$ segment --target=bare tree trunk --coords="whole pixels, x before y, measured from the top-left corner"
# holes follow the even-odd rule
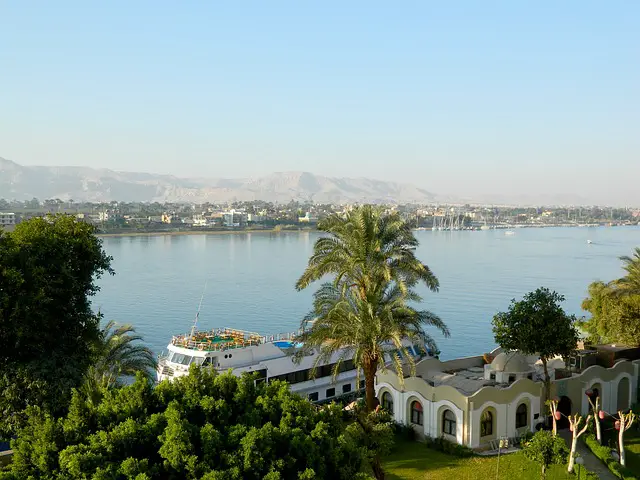
[[[568,467],[568,472],[571,473],[573,472],[575,461],[575,455],[577,447],[577,437],[574,435],[572,439]]]
[[[595,412],[593,414],[595,422],[596,430],[596,437],[599,444],[602,444],[602,440],[601,429],[600,421],[598,416],[598,412],[593,411]]]
[[[619,454],[619,461],[622,466],[627,466],[625,465],[626,459],[625,460],[624,438],[624,429],[622,425],[621,427],[618,434]]]
[[[550,376],[548,371],[547,360],[546,358],[542,357],[541,359],[543,366],[544,374],[545,378],[544,382],[545,388],[545,401],[548,401],[550,398],[550,389],[551,383]]]
[[[572,439],[569,459],[568,468],[568,472],[572,474],[575,463],[575,460],[577,445],[578,438],[587,431],[591,417],[587,414],[584,427],[580,430],[579,429],[580,425],[582,421],[582,417],[577,413],[573,415],[568,417],[570,426],[572,433]]]

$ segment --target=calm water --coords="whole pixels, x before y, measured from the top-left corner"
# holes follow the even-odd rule
[[[302,292],[295,292],[294,283],[303,271],[317,233],[295,233],[275,234],[253,233],[249,234],[136,237],[112,237],[103,239],[105,248],[114,258],[115,276],[101,280],[102,290],[94,300],[94,307],[101,310],[107,318],[123,323],[132,323],[156,352],[163,351],[172,334],[189,331],[206,281],[207,285],[200,316],[200,327],[207,328],[226,326],[266,333],[294,332],[311,305],[312,287]],[[546,286],[566,296],[566,311],[581,315],[580,305],[589,283],[597,279],[608,280],[621,276],[622,271],[618,256],[631,254],[632,249],[640,244],[640,228],[636,227],[516,229],[515,235],[505,236],[504,231],[416,232],[420,245],[417,252],[419,258],[431,267],[440,280],[441,287],[438,293],[424,292],[424,308],[440,315],[452,332],[451,338],[438,340],[443,358],[481,354],[494,346],[490,325],[493,314],[507,308],[511,299],[541,286]]]

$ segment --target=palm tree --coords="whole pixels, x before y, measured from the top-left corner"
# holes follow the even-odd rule
[[[636,247],[634,250],[633,256],[623,256],[619,258],[624,264],[623,268],[628,273],[620,279],[615,281],[615,284],[618,289],[619,293],[630,295],[640,295],[640,247]]]
[[[110,320],[101,331],[99,341],[95,347],[94,362],[85,375],[83,390],[88,394],[93,396],[98,390],[110,388],[119,383],[123,377],[131,377],[141,372],[152,380],[157,361],[150,349],[143,344],[139,343],[143,338],[135,333],[135,329],[131,324],[118,325]]]
[[[424,331],[424,326],[434,326],[447,337],[450,333],[442,320],[428,311],[419,311],[409,306],[407,302],[418,302],[422,299],[411,289],[403,292],[398,285],[389,283],[384,290],[371,293],[365,298],[361,298],[357,289],[344,289],[331,283],[324,283],[314,295],[313,309],[305,318],[302,323],[303,332],[298,340],[305,346],[297,354],[301,356],[312,350],[317,350],[314,363],[314,370],[321,363],[328,363],[335,353],[342,352],[332,371],[335,379],[340,370],[341,363],[346,360],[353,360],[355,366],[364,371],[367,410],[371,411],[376,407],[374,385],[376,372],[386,368],[385,353],[390,354],[393,367],[401,379],[403,378],[403,366],[401,358],[405,359],[412,373],[416,372],[413,357],[402,344],[403,340],[435,350],[436,344],[432,337]]]
[[[368,205],[364,205],[353,209],[344,216],[334,214],[319,222],[318,229],[329,234],[320,238],[315,242],[314,251],[308,262],[307,268],[296,284],[296,289],[301,290],[327,275],[334,275],[334,284],[357,288],[361,298],[365,298],[370,290],[383,289],[388,283],[395,282],[403,292],[420,282],[424,283],[430,290],[437,291],[439,283],[436,277],[428,267],[416,258],[415,252],[418,242],[408,222],[404,221],[398,213],[385,214],[381,208]]]
[[[321,353],[316,357],[316,365],[342,349],[344,353],[342,360],[352,358],[356,366],[364,371],[368,411],[375,407],[374,383],[377,370],[385,367],[384,343],[389,342],[408,360],[410,368],[414,370],[413,360],[401,344],[404,338],[435,348],[435,341],[424,332],[423,327],[429,325],[435,326],[447,337],[449,332],[445,324],[433,313],[413,309],[408,303],[422,301],[413,289],[418,283],[424,283],[431,291],[437,291],[440,283],[430,269],[416,258],[415,249],[418,243],[409,224],[402,219],[398,213],[386,214],[381,208],[365,205],[353,209],[344,216],[333,215],[319,223],[318,228],[329,234],[318,239],[305,271],[296,284],[298,290],[304,289],[313,282],[328,275],[334,277],[333,282],[324,284],[314,295],[313,311],[302,322],[303,332],[301,340],[305,347],[301,353],[317,347]],[[392,359],[397,372],[402,377],[400,357],[397,352]],[[334,376],[339,371],[339,361],[334,370]]]

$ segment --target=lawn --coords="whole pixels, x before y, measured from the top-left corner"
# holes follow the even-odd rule
[[[624,440],[626,457],[626,467],[635,472],[640,472],[640,431],[633,425],[632,430],[626,431]]]
[[[418,442],[408,442],[404,441],[397,443],[393,453],[386,458],[384,466],[388,479],[425,480],[471,480],[475,479],[490,480],[496,479],[497,457],[474,457],[461,459],[430,449]],[[499,479],[506,480],[538,480],[540,476],[540,469],[537,464],[525,458],[521,452],[500,456]],[[576,480],[577,476],[569,475],[566,471],[566,466],[553,466],[547,473],[547,480],[560,480],[569,479]],[[581,479],[587,478],[581,474]]]

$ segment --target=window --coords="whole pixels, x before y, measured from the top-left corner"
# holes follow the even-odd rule
[[[527,407],[525,403],[518,405],[516,412],[516,428],[526,427],[528,423]]]
[[[343,393],[347,393],[351,391],[351,385],[350,383],[348,384],[344,384],[342,387],[342,391]]]
[[[530,372],[527,376],[527,377],[529,380],[533,380],[533,374],[531,373]]]
[[[210,366],[211,364],[211,357],[206,357],[204,360],[204,361],[202,365],[205,366]]]
[[[484,411],[481,417],[481,431],[480,433],[481,437],[492,435],[493,431],[493,414],[489,411]]]
[[[411,423],[419,425],[423,425],[423,409],[421,404],[417,401],[413,401],[411,404]]]
[[[313,392],[308,395],[309,400],[312,401],[318,401],[319,396],[318,392]]]
[[[515,382],[516,378],[516,376],[514,375],[509,375],[508,380],[509,383],[511,383]]]
[[[326,390],[326,398],[330,398],[335,396],[335,388],[330,388]]]
[[[442,422],[442,433],[455,436],[456,434],[456,416],[452,411],[448,409],[443,412]]]
[[[490,379],[491,381],[495,381],[496,379],[496,374],[494,373],[490,373]]]
[[[366,385],[366,381],[364,380],[360,380],[359,384],[359,388],[362,389],[364,389]]]
[[[393,403],[393,399],[390,393],[388,392],[384,392],[382,396],[382,408],[389,413],[393,414],[393,409],[394,405]]]

